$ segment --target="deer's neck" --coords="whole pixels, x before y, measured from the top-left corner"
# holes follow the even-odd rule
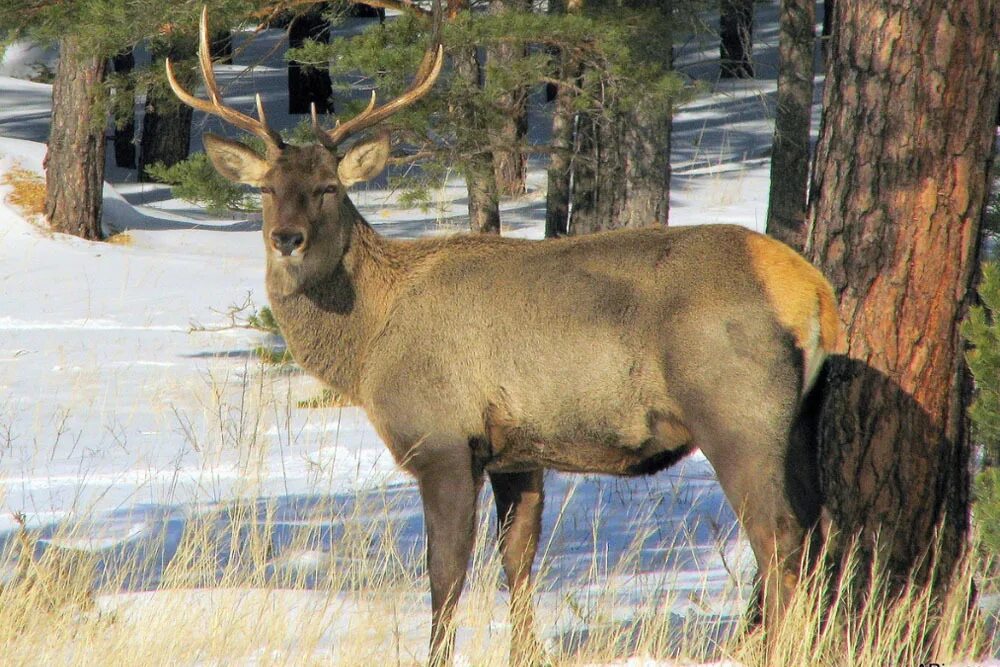
[[[405,245],[382,238],[356,214],[348,249],[343,259],[329,274],[289,293],[280,293],[269,265],[267,281],[270,302],[287,343],[296,361],[306,370],[323,381],[336,391],[349,397],[355,398],[369,344],[384,324],[389,308],[399,289],[407,264]]]

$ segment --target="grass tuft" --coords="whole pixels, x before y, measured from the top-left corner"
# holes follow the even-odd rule
[[[12,188],[11,192],[7,195],[6,200],[15,207],[26,217],[44,216],[45,208],[46,189],[44,178],[34,172],[16,165],[0,176],[0,185],[6,185]]]
[[[105,242],[115,245],[130,246],[134,244],[134,239],[128,231],[122,231],[111,235],[106,238]]]

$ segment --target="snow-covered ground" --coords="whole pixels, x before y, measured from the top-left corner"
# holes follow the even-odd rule
[[[10,188],[0,188],[0,544],[13,538],[17,512],[48,546],[95,552],[111,569],[124,558],[161,548],[164,558],[123,584],[124,591],[101,604],[143,615],[166,566],[188,524],[200,517],[216,516],[219,534],[227,531],[226,509],[247,501],[271,526],[273,569],[314,567],[342,533],[340,519],[364,502],[390,508],[374,521],[390,524],[399,550],[418,568],[423,525],[415,488],[397,469],[363,413],[355,408],[300,409],[295,402],[318,395],[320,384],[294,370],[261,364],[252,350],[268,340],[259,332],[225,327],[231,306],[266,306],[259,221],[256,217],[217,218],[173,197],[165,186],[135,183],[134,173],[109,166],[105,197],[105,224],[130,233],[128,245],[92,243],[43,231],[2,199]],[[660,476],[633,481],[548,475],[541,605],[552,610],[570,588],[586,607],[587,585],[617,588],[625,602],[617,622],[629,627],[628,592],[664,591],[678,620],[698,615],[724,636],[743,610],[731,573],[745,572],[751,561],[708,463],[697,455]],[[761,230],[765,219],[774,82],[766,65],[777,37],[765,27],[754,39],[762,77],[752,83],[720,83],[681,110],[675,119],[671,224],[735,222]],[[49,119],[50,87],[0,75],[0,174],[18,166],[41,174]],[[457,180],[439,193],[433,212],[399,208],[396,193],[375,187],[352,194],[356,204],[382,234],[404,237],[450,233],[465,227],[463,189]],[[299,120],[284,113],[284,69],[274,56],[248,73],[243,68],[272,50],[281,33],[266,32],[243,52],[235,66],[217,68],[228,101],[249,111],[253,91],[262,92],[272,124],[290,126]],[[532,163],[529,195],[503,204],[504,234],[539,238],[544,220],[544,164]],[[548,620],[548,641],[570,651],[583,621],[571,617]],[[8,53],[6,71],[22,73],[33,52],[22,49]],[[298,529],[330,524],[307,550],[295,541]],[[232,131],[196,113],[195,130]],[[426,619],[405,638],[421,646],[426,640]]]

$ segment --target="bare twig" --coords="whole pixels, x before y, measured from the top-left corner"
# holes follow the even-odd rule
[[[252,319],[256,311],[256,306],[252,299],[252,294],[248,292],[243,304],[234,304],[224,311],[213,309],[211,310],[228,318],[228,323],[215,326],[205,326],[193,321],[189,325],[188,333],[211,333],[237,329],[242,329],[273,333],[270,329],[254,323]]]

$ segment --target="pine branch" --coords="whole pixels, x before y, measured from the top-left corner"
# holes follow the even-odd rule
[[[432,12],[418,5],[411,0],[367,0],[361,1],[352,1],[352,4],[364,4],[374,7],[411,13],[428,19],[432,18]],[[256,18],[263,18],[262,23],[267,23],[271,21],[282,12],[297,6],[319,4],[314,0],[282,0],[273,5],[257,11],[252,15]]]

